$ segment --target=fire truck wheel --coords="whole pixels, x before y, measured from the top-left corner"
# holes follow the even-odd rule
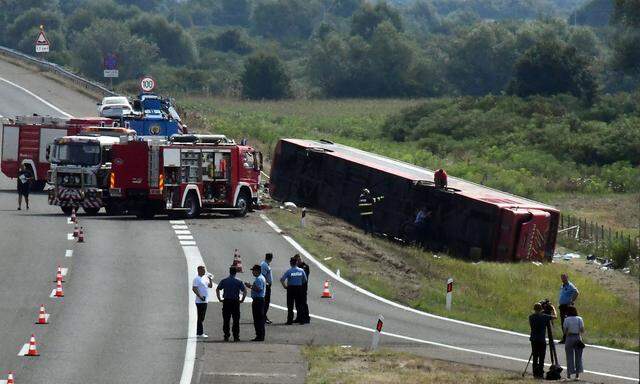
[[[107,215],[111,216],[115,216],[120,215],[124,213],[122,206],[116,203],[112,203],[114,204],[109,204],[105,206],[105,210]]]
[[[198,200],[194,192],[189,192],[189,193],[186,198],[185,203],[185,208],[189,208],[188,209],[185,214],[188,219],[199,217],[201,209]]]
[[[235,212],[235,216],[239,217],[243,217],[246,215],[250,208],[250,201],[246,194],[247,193],[240,193],[240,194],[237,199],[236,204],[237,211]]]
[[[83,209],[86,214],[90,216],[94,216],[97,215],[100,209],[101,208],[87,207],[83,207]]]
[[[71,215],[72,211],[72,207],[68,206],[62,206],[61,209],[64,214],[68,216]]]

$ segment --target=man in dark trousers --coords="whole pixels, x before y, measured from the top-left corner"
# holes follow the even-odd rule
[[[544,365],[546,349],[546,334],[547,326],[553,319],[557,318],[556,309],[549,303],[551,314],[544,313],[544,309],[542,304],[538,302],[533,306],[534,313],[529,316],[529,320],[531,331],[530,338],[532,353],[532,360],[533,374],[535,378],[543,378],[544,372]]]
[[[280,280],[282,285],[287,291],[287,309],[288,309],[286,326],[293,324],[293,312],[294,304],[298,314],[300,314],[302,310],[302,285],[307,281],[306,272],[297,266],[297,261],[293,256],[290,260],[290,268],[283,275]]]
[[[374,226],[373,221],[374,207],[376,203],[384,199],[384,196],[373,197],[368,189],[364,188],[361,193],[358,202],[358,207],[360,215],[364,228],[365,234],[374,234]]]
[[[252,268],[252,273],[255,278],[254,283],[245,283],[247,288],[251,289],[252,307],[252,312],[256,337],[251,341],[264,341],[265,337],[265,314],[264,310],[266,289],[266,281],[264,277],[261,273],[261,266],[256,264]]]
[[[293,321],[300,324],[306,324],[310,323],[310,320],[308,304],[308,286],[309,276],[310,270],[308,265],[304,262],[299,254],[295,254],[294,257],[296,261],[297,266],[302,269],[305,273],[307,280],[303,283],[302,287],[301,308],[301,312],[298,312],[297,318]]]
[[[244,302],[246,295],[246,288],[242,281],[236,278],[237,269],[233,266],[229,268],[229,275],[226,279],[221,280],[216,289],[216,295],[219,301],[223,303],[222,309],[224,341],[229,341],[230,334],[229,329],[230,323],[230,319],[233,318],[233,325],[232,329],[234,341],[240,341],[239,333],[240,309],[240,303]],[[221,297],[220,293],[221,289],[223,292],[223,297]],[[240,299],[240,292],[242,292],[242,296]]]
[[[272,322],[268,319],[267,314],[269,308],[271,295],[271,288],[273,280],[272,271],[270,265],[273,259],[273,253],[266,253],[265,258],[260,265],[261,269],[261,273],[264,277],[266,282],[266,288],[264,308],[265,324],[271,324]]]
[[[569,307],[574,306],[579,294],[578,290],[573,283],[569,281],[569,277],[566,273],[562,273],[561,276],[562,285],[561,286],[559,296],[559,309],[561,322],[561,326],[563,329],[563,334],[560,343],[561,344],[565,343],[566,336],[564,333],[564,321],[567,316],[567,311]]]
[[[17,176],[18,207],[17,210],[21,210],[22,198],[24,197],[27,211],[29,209],[29,199],[30,185],[33,175],[26,168],[24,164],[21,164]]]
[[[208,289],[212,287],[212,281],[213,277],[210,273],[205,277],[205,266],[197,266],[197,276],[193,279],[192,290],[196,296],[195,304],[197,309],[197,337],[207,338],[209,336],[204,333],[203,324],[206,314],[208,300]]]

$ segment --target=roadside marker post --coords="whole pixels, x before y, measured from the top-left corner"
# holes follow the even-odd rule
[[[303,229],[305,226],[306,209],[304,206],[301,211],[301,218],[300,225]]]
[[[453,282],[454,282],[453,278],[448,278],[447,282],[446,295],[446,310],[450,311],[451,310],[452,300]]]
[[[379,315],[376,326],[376,329],[373,334],[371,347],[371,351],[376,351],[378,347],[383,326],[384,318],[382,315]]]

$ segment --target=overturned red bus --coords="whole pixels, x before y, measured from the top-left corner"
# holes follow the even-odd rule
[[[376,207],[373,220],[377,231],[392,237],[406,238],[406,225],[413,222],[418,209],[425,206],[431,211],[429,235],[456,256],[467,258],[502,261],[551,261],[554,252],[559,220],[559,210],[547,205],[470,182],[449,176],[447,188],[437,188],[433,182],[433,171],[386,157],[326,141],[283,139],[277,143],[271,169],[270,189],[273,198],[315,208],[359,225],[360,219],[357,207],[358,196],[363,188],[369,188],[373,194],[386,196]]]

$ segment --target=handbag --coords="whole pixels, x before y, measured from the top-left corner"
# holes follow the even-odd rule
[[[575,347],[579,349],[584,349],[586,345],[585,344],[582,340],[583,339],[579,339],[575,344]]]

